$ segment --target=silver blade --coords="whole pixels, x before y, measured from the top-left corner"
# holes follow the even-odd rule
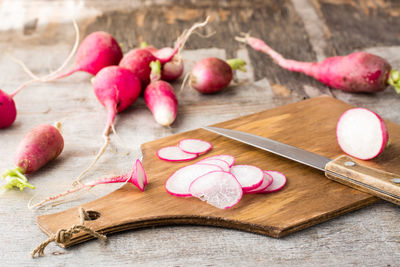
[[[221,135],[232,139],[261,149],[281,156],[303,164],[320,170],[325,171],[325,165],[332,160],[330,159],[308,151],[275,141],[271,139],[247,133],[239,131],[221,128],[213,127],[203,127],[204,129]]]

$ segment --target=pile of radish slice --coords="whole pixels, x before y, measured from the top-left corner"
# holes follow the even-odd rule
[[[201,160],[193,164],[180,168],[169,177],[165,184],[165,189],[169,194],[180,197],[187,197],[192,196],[200,199],[215,207],[222,209],[227,209],[236,205],[241,199],[244,194],[265,193],[269,193],[277,191],[283,188],[286,183],[286,176],[279,172],[268,170],[264,171],[255,166],[249,165],[234,165],[235,161],[234,157],[230,155],[215,155]],[[169,161],[186,161],[190,158],[183,153],[191,152],[195,157],[210,150],[212,146],[209,142],[196,139],[184,139],[179,142],[178,146],[161,148],[157,153],[158,158]]]

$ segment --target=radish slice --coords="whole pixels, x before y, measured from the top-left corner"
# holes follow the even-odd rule
[[[254,166],[248,165],[236,165],[231,167],[231,172],[236,178],[242,186],[243,190],[245,192],[256,188],[262,184],[264,175],[262,170]]]
[[[219,159],[211,159],[207,158],[195,163],[198,164],[207,164],[216,165],[222,168],[222,170],[228,172],[230,171],[230,167],[229,165],[226,161]]]
[[[199,155],[195,154],[187,153],[183,151],[177,146],[168,146],[170,147],[165,147],[160,149],[157,151],[157,155],[160,159],[168,161],[186,161],[191,160],[197,157]]]
[[[185,140],[181,140],[178,144],[178,147],[183,151],[187,153],[196,154],[202,154],[210,150],[212,147],[211,143],[202,140],[196,139],[183,139]]]
[[[213,159],[218,159],[226,161],[229,165],[231,167],[232,167],[235,161],[235,158],[233,156],[229,155],[214,155],[216,156],[211,156],[203,160],[210,159],[210,160]]]
[[[336,129],[337,140],[340,147],[345,153],[356,158],[364,160],[372,159],[380,154],[386,147],[388,140],[388,132],[384,122],[376,113],[364,108],[355,108],[345,111],[339,119]]]
[[[286,183],[287,180],[285,175],[279,172],[275,171],[264,171],[271,175],[273,179],[273,183],[264,190],[257,193],[269,193],[278,191],[282,189]]]
[[[254,189],[244,192],[247,194],[252,194],[261,192],[268,188],[273,182],[273,177],[268,172],[264,171],[263,173],[264,173],[263,181],[260,186],[259,186]]]
[[[205,164],[194,164],[179,169],[168,178],[165,185],[166,191],[172,195],[179,196],[192,196],[189,192],[189,187],[192,182],[199,177],[207,173],[214,171],[222,171],[221,167],[215,165]]]
[[[242,188],[238,181],[231,173],[222,171],[214,171],[199,177],[192,182],[189,188],[191,195],[200,199],[215,207],[222,209],[227,209],[232,207],[238,203],[242,197],[243,193]]]
[[[132,178],[132,182],[142,191],[144,191],[144,189],[147,184],[147,177],[144,169],[142,164],[140,160],[136,160],[136,169],[133,177]]]

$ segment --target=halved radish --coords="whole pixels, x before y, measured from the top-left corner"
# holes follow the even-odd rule
[[[157,155],[160,159],[168,161],[186,161],[191,160],[197,157],[199,155],[195,154],[187,153],[183,151],[177,146],[169,146],[160,149],[157,151]]]
[[[244,192],[257,188],[263,181],[263,179],[264,175],[262,170],[257,167],[250,165],[236,165],[231,167],[230,172],[234,175],[241,185],[243,189]]]
[[[229,165],[231,167],[232,167],[235,161],[235,158],[233,156],[229,155],[221,154],[222,155],[217,155],[211,156],[205,159],[218,159],[226,161]]]
[[[240,184],[235,177],[235,176],[228,172],[220,171],[214,171],[199,177],[192,182],[189,188],[189,191],[191,195],[200,199],[215,207],[222,209],[227,209],[232,207],[238,203],[242,197],[243,193],[242,188]]]
[[[132,178],[132,182],[142,191],[144,191],[144,189],[147,184],[147,177],[144,169],[142,164],[140,160],[136,160],[136,165],[135,172]]]
[[[192,196],[189,192],[189,187],[192,182],[199,177],[207,173],[214,171],[222,171],[221,167],[215,165],[205,164],[194,164],[179,169],[168,178],[165,184],[166,191],[172,195],[179,196]]]
[[[201,160],[195,164],[207,164],[216,165],[222,168],[223,171],[227,171],[228,172],[230,171],[230,167],[228,163],[225,161],[221,159],[213,159],[208,158]]]
[[[210,150],[212,147],[211,143],[209,143],[209,142],[197,139],[183,139],[178,143],[178,147],[183,151],[187,153],[198,154],[202,154]]]
[[[387,129],[384,122],[379,115],[365,108],[354,108],[348,110],[342,114],[337,124],[336,131],[337,140],[340,147],[345,153],[359,159],[366,160],[374,158],[384,151],[389,138]]]
[[[273,182],[273,177],[268,172],[264,171],[263,173],[264,173],[263,181],[260,186],[256,187],[257,188],[244,192],[247,194],[252,194],[261,192],[268,188]]]
[[[269,193],[278,191],[282,189],[286,183],[287,180],[285,175],[279,172],[275,171],[271,171],[267,170],[269,171],[263,171],[266,172],[273,177],[273,183],[264,190],[257,193]]]

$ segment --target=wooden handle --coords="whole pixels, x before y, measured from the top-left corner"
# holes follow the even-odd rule
[[[342,156],[328,163],[325,167],[327,171],[325,173],[328,178],[349,186],[371,194],[400,206],[400,175],[398,175],[391,173],[364,166],[357,163],[351,158],[347,156]]]

